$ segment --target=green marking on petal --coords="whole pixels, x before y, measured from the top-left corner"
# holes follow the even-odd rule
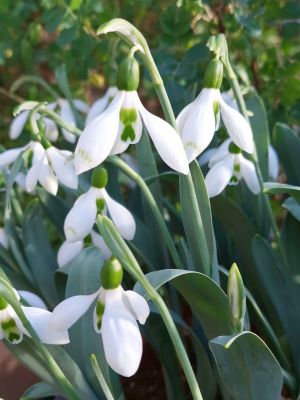
[[[106,305],[99,300],[98,300],[96,304],[95,313],[96,317],[96,321],[98,330],[102,329],[101,328],[102,322],[102,318],[104,314],[105,306]]]
[[[8,304],[4,298],[2,297],[0,297],[0,311],[6,309],[8,305]]]
[[[93,160],[92,159],[85,149],[81,148],[78,148],[77,153],[82,159],[90,164],[92,164]]]
[[[235,143],[231,142],[228,148],[228,151],[233,154],[237,154],[241,153],[241,150]]]
[[[234,171],[236,172],[240,172],[240,164],[235,164],[234,167]]]
[[[137,119],[137,110],[134,108],[127,109],[123,108],[120,111],[119,115],[120,117],[120,121],[125,125],[134,123]]]
[[[133,127],[131,127],[133,126],[128,124],[124,126],[123,131],[121,135],[121,139],[125,142],[128,140],[129,140],[133,141],[135,138],[135,132]]]
[[[234,184],[238,183],[238,178],[236,176],[232,176],[232,179],[231,177],[230,182]]]
[[[15,343],[19,341],[20,339],[20,333],[16,323],[14,319],[12,318],[8,318],[8,319],[1,322],[1,327],[3,332],[3,336],[9,341],[12,343]]]
[[[100,199],[96,199],[96,203],[98,212],[100,212],[100,213],[104,211],[105,207],[105,199],[103,198],[98,198]]]

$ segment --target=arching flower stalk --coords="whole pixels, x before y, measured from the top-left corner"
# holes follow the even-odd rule
[[[260,192],[260,185],[256,173],[254,164],[243,156],[241,150],[229,139],[227,139],[210,158],[208,165],[210,169],[205,178],[205,181],[209,197],[215,197],[223,191],[227,185],[236,185],[242,178],[250,190],[256,195]]]
[[[67,122],[75,127],[76,125],[76,120],[73,112],[68,101],[64,99],[58,99],[58,100],[47,105],[47,108],[53,112],[56,108],[61,118]],[[9,133],[9,137],[14,140],[18,138],[22,133],[27,122],[30,114],[30,110],[24,110],[13,119],[11,123]],[[45,129],[45,135],[47,139],[53,142],[57,140],[59,135],[59,130],[57,125],[49,117],[44,117]],[[88,105],[80,99],[75,99],[73,102],[77,110],[84,114],[88,113]],[[76,139],[75,135],[63,127],[61,130],[65,140],[71,143],[75,143]],[[41,116],[37,113],[35,117],[37,119]]]
[[[94,293],[89,295],[81,295],[70,297],[59,304],[53,311],[51,326],[55,329],[60,330],[69,329],[83,314],[87,312],[92,303],[96,300],[93,315],[93,322],[94,328],[97,333],[101,333],[105,355],[107,362],[112,369],[119,374],[126,377],[134,375],[138,368],[141,360],[143,347],[142,340],[137,321],[144,325],[150,313],[149,307],[145,299],[134,291],[124,291],[121,285],[123,274],[123,270],[121,265],[118,260],[112,257],[104,263],[101,273],[101,288]]]
[[[91,233],[94,224],[96,220],[97,213],[99,212],[105,215],[108,213],[121,235],[128,240],[132,240],[135,234],[136,226],[133,216],[125,207],[114,200],[110,197],[105,188],[108,181],[107,171],[103,168],[99,167],[93,171],[91,188],[85,193],[80,196],[76,201],[66,217],[64,225],[65,236],[68,242],[76,242],[82,240]]]
[[[111,102],[104,112],[90,122],[86,127],[79,138],[75,151],[75,165],[76,173],[79,174],[97,166],[103,162],[109,155],[122,153],[127,149],[129,145],[137,143],[140,140],[144,124],[160,156],[169,167],[184,174],[188,174],[188,163],[181,140],[173,127],[165,121],[146,110],[142,104],[137,93],[137,89],[139,84],[139,66],[136,60],[132,56],[128,56],[120,65],[118,76],[118,90]]]

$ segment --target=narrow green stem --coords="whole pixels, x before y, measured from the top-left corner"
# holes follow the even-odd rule
[[[151,209],[163,236],[175,265],[178,268],[182,268],[182,263],[171,235],[162,216],[154,197],[142,177],[131,168],[122,160],[116,156],[111,156],[108,160],[114,165],[119,168],[137,184],[141,190]]]
[[[203,400],[195,375],[180,336],[174,322],[168,309],[162,298],[148,280],[144,274],[133,254],[126,243],[117,230],[112,222],[106,216],[98,216],[97,223],[101,234],[114,255],[119,259],[123,266],[144,288],[148,296],[156,306],[162,318],[170,336],[179,360],[184,372],[194,400]]]
[[[92,354],[90,358],[90,361],[93,369],[100,385],[102,389],[107,400],[114,400],[114,398],[107,383],[106,382],[98,363],[95,354]]]
[[[271,225],[274,236],[284,261],[286,262],[286,257],[285,252],[280,236],[279,230],[276,223],[268,195],[263,193],[263,180],[261,171],[257,156],[256,146],[254,142],[255,150],[253,160],[255,167],[262,194]],[[225,71],[233,91],[240,110],[245,118],[249,123],[249,119],[247,109],[240,87],[238,80],[235,73],[232,68],[228,60],[224,64]]]
[[[29,76],[23,76],[14,82],[10,89],[10,92],[13,93],[19,89],[23,84],[28,83],[33,83],[37,84],[41,86],[51,95],[57,100],[60,97],[58,93],[43,79],[39,77],[35,76],[27,75]]]

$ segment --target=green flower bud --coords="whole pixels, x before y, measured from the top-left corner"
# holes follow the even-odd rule
[[[92,186],[96,188],[105,188],[108,182],[108,176],[107,171],[105,168],[101,167],[96,167],[93,171],[91,181]]]
[[[222,62],[218,59],[214,59],[209,62],[209,63],[206,69],[204,77],[204,88],[212,88],[219,89],[221,86],[223,78],[223,66]]]
[[[118,70],[117,79],[117,86],[119,90],[132,91],[136,91],[139,85],[140,76],[139,65],[135,58],[131,56],[127,56],[121,63]]]
[[[229,302],[230,316],[233,333],[237,334],[242,332],[243,330],[244,319],[246,310],[246,299],[245,290],[242,278],[237,266],[234,262],[229,272],[227,290],[228,298]]]
[[[7,301],[2,297],[0,297],[0,311],[6,309],[8,305]]]
[[[241,149],[234,143],[232,142],[229,144],[228,151],[233,154],[237,154],[241,153]]]
[[[118,287],[121,283],[123,278],[123,269],[120,263],[115,257],[111,257],[110,259],[106,260],[101,271],[100,276],[101,280],[101,284],[104,289],[114,289]]]

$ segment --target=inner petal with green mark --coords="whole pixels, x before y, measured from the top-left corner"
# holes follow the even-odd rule
[[[122,108],[119,114],[120,120],[123,126],[123,129],[121,133],[121,139],[125,142],[129,140],[134,141],[136,137],[135,129],[134,128],[134,124],[137,120],[138,116],[137,110],[134,108]]]
[[[4,338],[6,338],[9,342],[13,343],[17,343],[20,342],[21,336],[20,332],[14,319],[13,318],[8,316],[7,318],[2,320],[1,322],[1,326]]]
[[[100,332],[101,328],[103,315],[104,315],[105,305],[100,299],[98,299],[95,307],[94,314],[94,325],[97,332]]]
[[[100,213],[104,212],[106,203],[104,198],[97,198],[96,201],[97,209],[99,213]]]

